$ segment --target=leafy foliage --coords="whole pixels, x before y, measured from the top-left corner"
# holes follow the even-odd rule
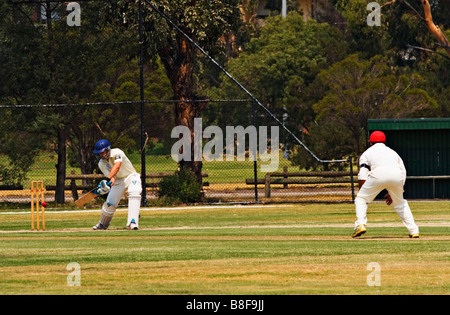
[[[287,111],[293,125],[301,124],[314,118],[306,96],[305,91],[319,72],[345,57],[347,50],[347,46],[343,37],[339,30],[327,24],[320,24],[312,20],[304,21],[303,17],[297,12],[290,12],[285,20],[279,16],[268,18],[267,23],[260,31],[259,35],[255,37],[246,45],[247,49],[236,58],[230,60],[228,66],[229,72],[264,104],[268,106],[272,111],[281,115]],[[250,113],[250,109],[238,105],[233,108],[229,107],[222,113],[210,109],[210,117],[215,118],[213,122],[221,126],[230,123],[230,118],[243,119],[239,112]],[[210,89],[209,93],[214,96],[226,98],[247,98],[228,78],[221,76],[222,83],[219,89]],[[269,122],[259,122],[265,124]]]
[[[389,67],[387,58],[380,56],[375,56],[369,60],[361,59],[358,55],[353,54],[320,73],[317,79],[327,89],[322,99],[313,106],[316,115],[317,125],[330,128],[330,124],[335,127],[321,140],[328,145],[321,147],[313,144],[313,148],[322,154],[358,154],[366,147],[361,145],[361,141],[367,133],[366,123],[369,118],[397,118],[432,117],[436,114],[437,103],[426,91],[420,88],[423,80],[419,75],[406,70]],[[349,149],[348,139],[352,139],[351,150],[341,151],[345,148]],[[339,135],[342,140],[336,141],[332,134]],[[334,153],[332,148],[339,148]]]
[[[200,201],[203,195],[202,190],[202,185],[198,182],[196,177],[194,173],[188,169],[183,168],[178,172],[173,175],[167,176],[162,179],[159,184],[159,196],[162,197],[168,198],[170,202],[180,201],[184,203],[191,203]]]

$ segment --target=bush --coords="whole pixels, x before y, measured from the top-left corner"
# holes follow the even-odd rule
[[[173,202],[180,201],[184,203],[191,203],[200,201],[203,195],[202,190],[202,186],[197,180],[195,174],[191,171],[183,168],[180,172],[176,172],[174,175],[166,176],[162,179],[159,185],[159,197],[165,197]]]

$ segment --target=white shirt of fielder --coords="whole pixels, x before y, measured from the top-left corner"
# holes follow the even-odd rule
[[[358,180],[367,180],[370,172],[375,172],[376,169],[380,167],[383,168],[387,168],[399,170],[404,184],[406,180],[406,170],[403,161],[399,155],[395,151],[388,147],[383,143],[375,143],[362,154],[360,158],[360,165],[366,165],[370,168],[365,167],[361,167],[358,176]]]
[[[355,204],[357,220],[355,223],[355,228],[361,225],[366,225],[367,221],[367,210],[368,206],[383,189],[386,189],[392,201],[391,205],[400,217],[403,223],[406,227],[410,235],[418,234],[419,230],[415,222],[407,201],[403,198],[404,186],[406,179],[406,170],[402,159],[396,152],[381,142],[375,143],[362,154],[360,158],[360,170],[358,174],[358,181],[364,181],[355,199]]]

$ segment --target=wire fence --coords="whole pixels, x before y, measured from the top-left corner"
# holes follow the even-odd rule
[[[0,158],[0,203],[30,203],[30,182],[37,180],[44,181],[46,202],[71,204],[84,193],[94,187],[104,177],[96,166],[97,161],[92,152],[96,141],[101,137],[106,136],[114,147],[122,149],[131,160],[137,172],[145,171],[145,190],[143,194],[143,205],[157,204],[159,200],[159,183],[166,176],[174,175],[179,168],[177,147],[181,141],[173,121],[173,101],[146,101],[144,116],[146,122],[144,152],[140,146],[139,120],[139,102],[121,102],[113,103],[0,106],[0,116],[11,119],[7,128],[3,128],[2,137],[10,139],[3,143]],[[295,163],[293,157],[305,149],[295,144],[287,133],[247,100],[210,101],[203,116],[196,118],[195,137],[201,141],[199,146],[202,165],[202,184],[203,198],[197,202],[204,203],[316,202],[351,202],[354,198],[354,179],[351,159],[337,161],[339,171],[307,171]],[[100,122],[102,118],[121,115],[125,110],[132,119],[128,121],[126,130],[122,130],[120,137],[112,132],[101,134],[99,130],[108,129],[107,122]],[[64,142],[58,146],[58,136],[61,132],[59,124],[42,123],[59,116],[67,118],[68,109],[75,112],[71,118],[83,115],[82,119],[66,123]],[[59,200],[55,199],[58,169],[64,161],[64,195]],[[238,110],[241,114],[236,126],[230,125],[226,115],[219,114],[230,112],[233,108]],[[59,153],[61,145],[66,149]]]

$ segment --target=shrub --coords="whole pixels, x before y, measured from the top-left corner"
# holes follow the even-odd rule
[[[198,182],[194,173],[187,169],[183,169],[179,172],[177,172],[173,175],[165,176],[161,181],[159,185],[159,197],[165,197],[171,201],[175,202],[180,201],[184,203],[191,203],[200,201],[203,195],[201,183]]]

